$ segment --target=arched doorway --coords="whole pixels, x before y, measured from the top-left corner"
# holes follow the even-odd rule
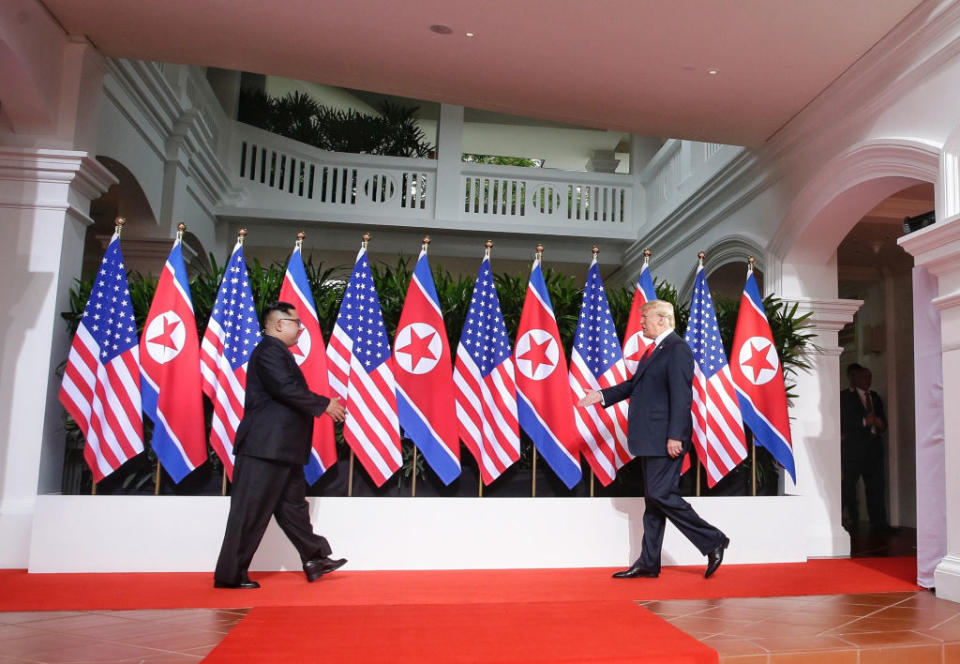
[[[918,185],[929,186],[938,179],[940,156],[939,148],[922,142],[902,139],[881,139],[854,146],[825,163],[795,198],[786,218],[770,244],[771,268],[767,277],[775,284],[774,290],[806,303],[816,315],[819,348],[812,359],[813,371],[803,387],[810,396],[801,396],[803,415],[819,435],[809,438],[811,448],[802,452],[814,485],[800,492],[822,500],[815,505],[825,511],[813,528],[825,528],[816,535],[832,537],[835,551],[842,552],[850,536],[841,528],[840,471],[840,388],[847,380],[841,373],[841,358],[845,345],[838,334],[862,304],[859,298],[853,299],[840,292],[838,261],[842,242],[864,217],[891,196]],[[886,381],[895,380],[898,389],[913,378],[897,379],[890,370]],[[913,345],[897,349],[898,354],[914,355]],[[889,241],[894,243],[898,235],[893,234]],[[909,320],[909,313],[897,312]]]
[[[863,302],[853,321],[841,331],[838,341],[841,349],[841,391],[848,389],[847,368],[857,363],[872,372],[872,388],[881,398],[887,427],[880,437],[875,466],[864,459],[868,466],[879,470],[884,516],[868,514],[867,476],[857,482],[853,508],[847,506],[843,524],[851,534],[851,554],[855,556],[874,555],[916,555],[916,434],[914,404],[914,363],[913,344],[912,306],[913,302],[912,279],[913,258],[895,243],[903,233],[904,219],[924,214],[934,209],[934,188],[932,183],[919,183],[906,188],[883,200],[863,216],[840,243],[837,250],[838,297]],[[847,475],[852,477],[855,472],[847,458]]]

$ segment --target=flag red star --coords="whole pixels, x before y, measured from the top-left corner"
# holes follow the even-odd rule
[[[519,360],[523,360],[530,361],[532,365],[531,367],[530,374],[535,374],[540,365],[553,366],[555,363],[548,358],[547,352],[553,339],[548,337],[542,344],[538,344],[531,336],[530,340],[531,346],[523,355],[518,357]]]
[[[180,320],[175,320],[172,322],[168,322],[166,318],[162,318],[164,328],[163,332],[158,334],[152,338],[148,339],[149,342],[159,344],[177,351],[177,346],[172,337],[173,332],[175,331],[180,324]]]
[[[434,333],[428,333],[425,337],[420,337],[415,330],[411,330],[410,340],[406,346],[396,349],[397,354],[401,352],[411,356],[411,368],[415,370],[421,359],[427,359],[434,360],[438,358],[429,348],[430,343],[433,339]]]
[[[754,380],[765,369],[776,369],[767,359],[767,347],[759,351],[751,342],[750,346],[751,352],[751,357],[741,364],[749,367],[753,370]]]

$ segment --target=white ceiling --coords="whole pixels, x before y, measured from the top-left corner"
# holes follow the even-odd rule
[[[588,3],[568,0],[269,0],[165,0],[158,2],[121,0],[41,0],[69,34],[86,36],[107,56],[183,63],[262,73],[609,130],[759,147],[916,7],[921,0],[594,0]],[[450,26],[453,32],[444,36],[430,31],[432,23]]]

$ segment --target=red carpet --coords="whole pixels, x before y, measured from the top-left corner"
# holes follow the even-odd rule
[[[587,662],[594,664],[641,662],[645,663],[712,664],[719,660],[716,652],[633,602],[622,600],[501,604],[419,604],[399,606],[344,606],[332,611],[325,607],[263,607],[253,609],[203,661],[211,663],[278,662],[305,662],[385,664],[460,663],[528,663]]]
[[[813,560],[796,564],[724,565],[712,579],[704,580],[702,567],[666,567],[659,579],[611,580],[609,568],[517,570],[417,571],[338,571],[313,584],[306,584],[301,572],[263,572],[250,575],[264,587],[250,591],[213,589],[211,573],[73,574],[30,574],[22,570],[0,570],[0,611],[258,607],[279,606],[327,606],[413,604],[495,604],[517,602],[564,602],[836,594],[917,590],[915,557]]]

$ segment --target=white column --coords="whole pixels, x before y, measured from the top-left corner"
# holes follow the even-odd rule
[[[460,175],[463,147],[464,108],[460,106],[441,104],[437,146],[437,174],[436,207],[435,220],[458,220],[463,214],[465,191],[460,182]]]
[[[783,298],[788,303],[797,302],[799,314],[811,312],[809,320],[815,348],[806,355],[811,368],[794,375],[796,398],[790,407],[791,431],[797,480],[795,484],[788,476],[785,480],[785,494],[804,496],[807,503],[805,511],[809,518],[807,522],[807,557],[814,557],[850,555],[850,539],[841,522],[840,401],[840,379],[838,333],[852,318],[862,304],[861,300],[792,298]]]
[[[86,226],[93,222],[88,215],[91,200],[105,192],[117,179],[85,152],[0,147],[0,261],[5,273],[0,292],[0,345],[3,349],[0,388],[0,568],[27,567],[33,508],[38,493],[55,492],[60,488],[64,447],[63,410],[56,398],[60,380],[55,371],[65,358],[69,342],[61,312],[69,308],[69,291],[80,274]]]
[[[928,269],[938,279],[938,295],[932,303],[940,311],[943,382],[947,553],[935,570],[936,596],[960,602],[960,407],[960,293],[960,217],[954,217],[910,234],[900,239],[899,244],[915,257],[915,266]]]

